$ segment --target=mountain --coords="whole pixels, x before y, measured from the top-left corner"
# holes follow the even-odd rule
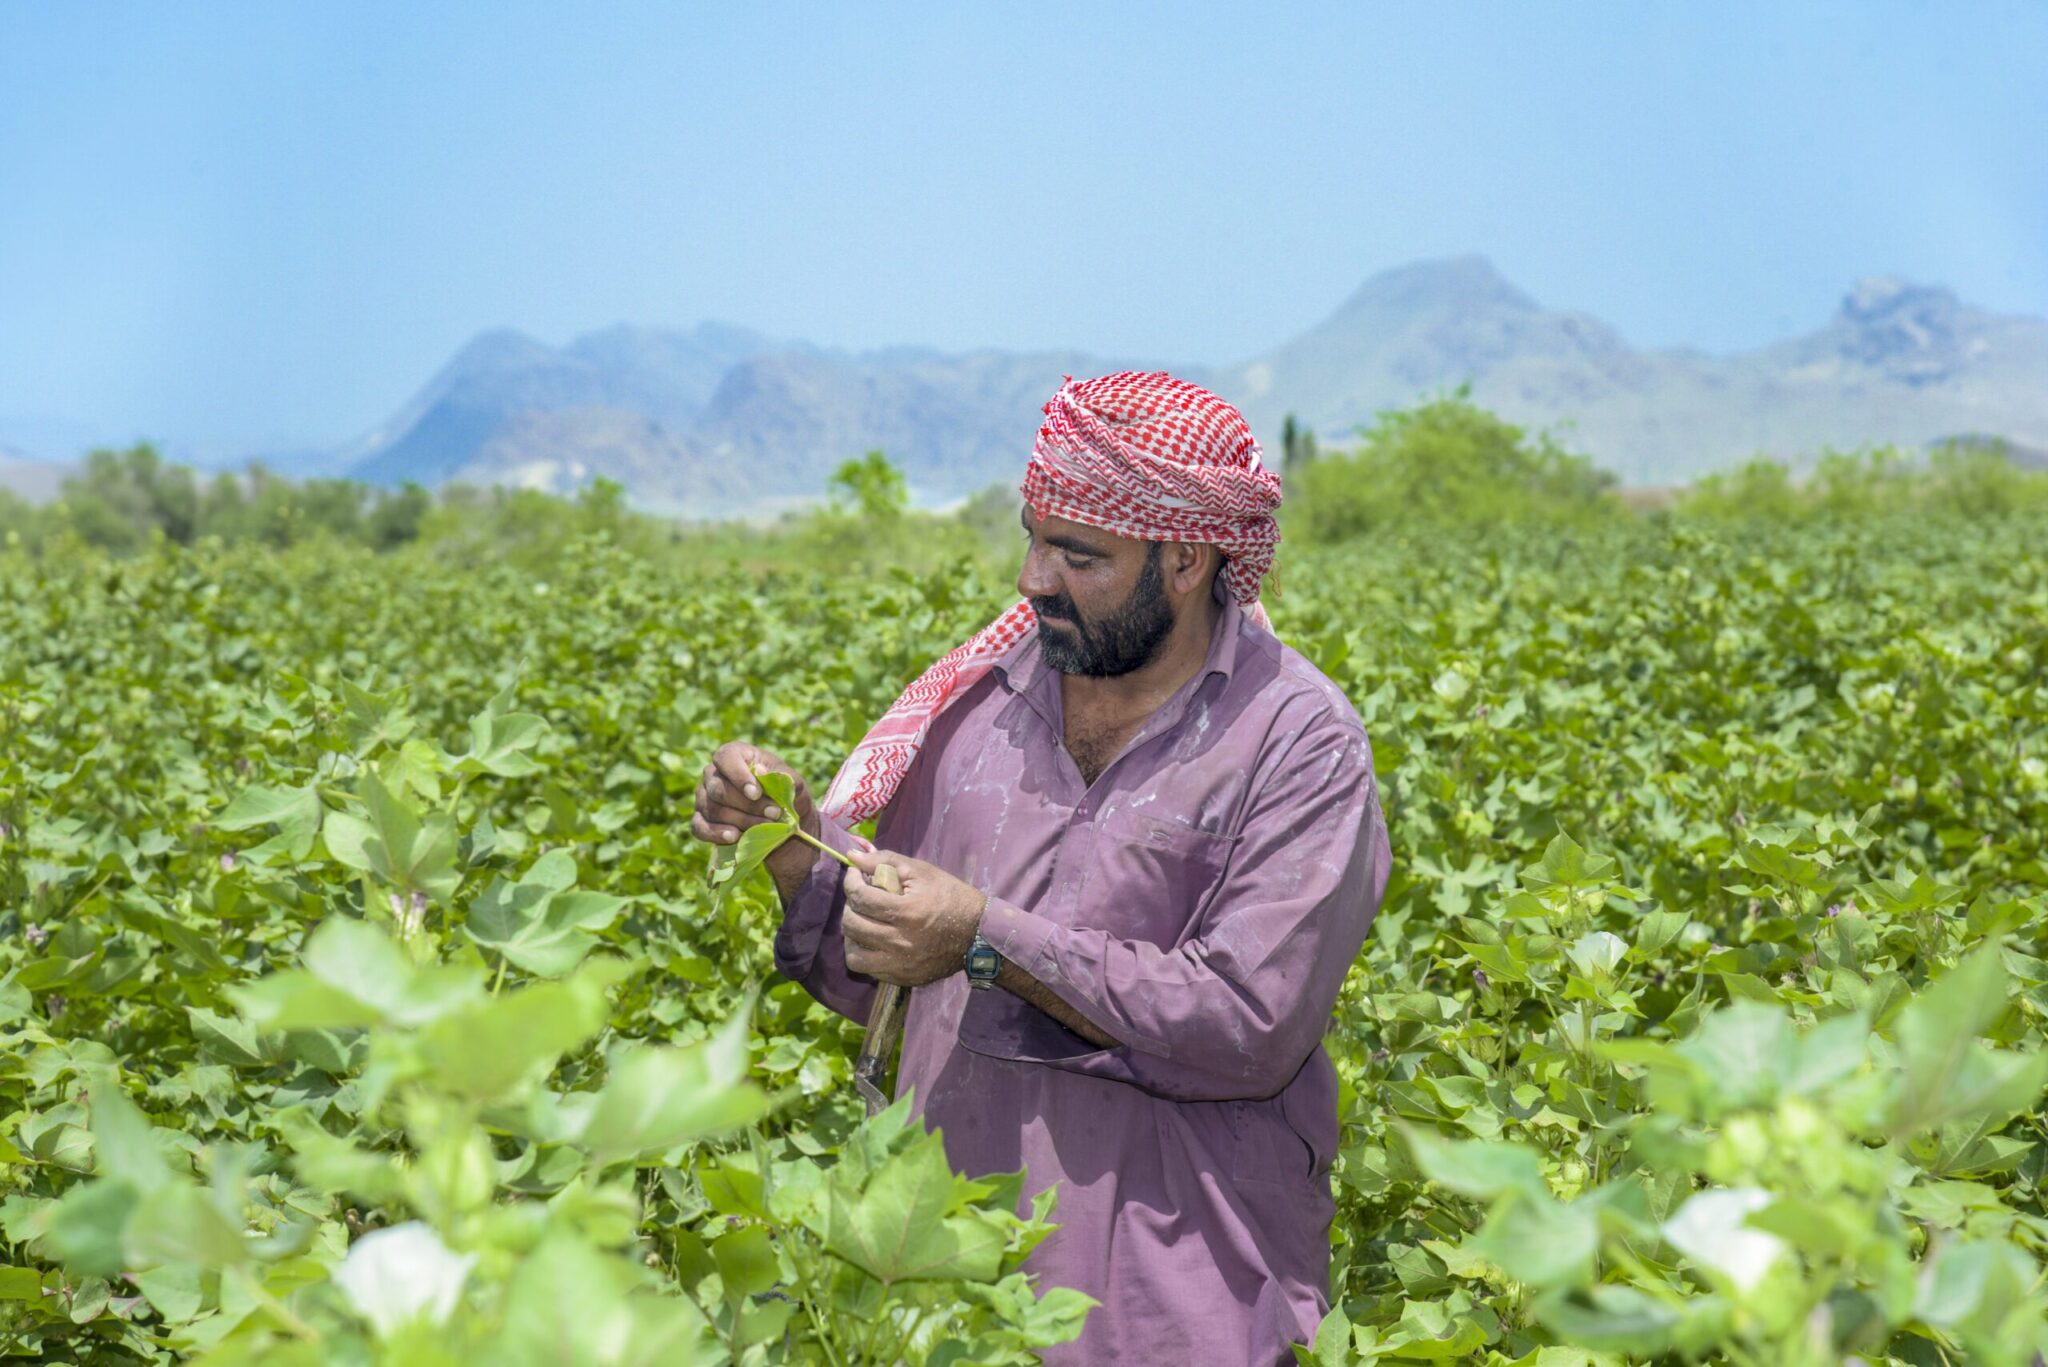
[[[405,407],[349,450],[344,467],[358,478],[387,485],[409,479],[432,485],[513,465],[532,466],[535,456],[601,473],[638,467],[645,476],[690,450],[681,439],[731,368],[758,351],[806,351],[743,328],[709,322],[685,333],[621,326],[585,336],[559,351],[509,328],[483,333],[458,352]],[[589,434],[593,450],[574,444],[577,432]],[[536,425],[536,414],[554,415],[563,421]],[[532,442],[543,439],[557,444],[537,453]],[[635,433],[628,416],[647,420]]]
[[[1914,447],[1957,433],[1995,434],[2020,451],[2048,446],[2048,321],[1974,309],[1946,289],[1881,277],[1857,283],[1823,327],[1770,346],[1719,356],[1688,349],[1639,350],[1597,317],[1543,306],[1506,279],[1483,257],[1469,255],[1411,264],[1373,277],[1315,326],[1268,352],[1222,367],[1068,352],[951,354],[909,347],[853,354],[710,322],[685,332],[618,327],[552,347],[512,330],[484,333],[460,351],[404,408],[344,454],[341,467],[371,482],[498,482],[567,491],[599,474],[624,482],[642,505],[703,515],[761,510],[819,494],[838,462],[878,446],[903,467],[920,502],[941,502],[1019,475],[1044,401],[1066,375],[1126,368],[1168,368],[1237,402],[1268,447],[1290,412],[1330,443],[1344,441],[1377,413],[1468,382],[1475,401],[1520,424],[1551,429],[1632,484],[1674,484],[1762,453],[1789,459],[1879,441]]]
[[[1605,388],[1642,382],[1645,367],[1614,330],[1584,314],[1547,312],[1504,278],[1483,257],[1466,256],[1394,269],[1371,279],[1324,321],[1287,343],[1243,365],[1214,371],[1210,377],[1243,408],[1256,430],[1276,429],[1287,411],[1319,431],[1344,431],[1381,409],[1408,404],[1419,394],[1469,379],[1527,371],[1605,376],[1605,385],[1582,385],[1581,401]]]
[[[1954,432],[1998,433],[2024,446],[2048,443],[2048,321],[1992,314],[1965,306],[1949,291],[1886,278],[1861,281],[1822,329],[1769,347],[1717,357],[1690,350],[1634,350],[1609,326],[1583,313],[1546,310],[1505,280],[1481,257],[1463,257],[1412,266],[1378,276],[1311,331],[1248,363],[1213,373],[1213,388],[1238,400],[1264,441],[1291,410],[1321,433],[1346,433],[1373,412],[1469,380],[1474,401],[1524,426],[1562,427],[1561,438],[1633,484],[1675,484],[1763,453],[1787,459],[1880,441],[1917,446]]]
[[[763,509],[818,495],[840,461],[879,446],[903,467],[922,502],[949,500],[1013,475],[1058,376],[1119,367],[1076,352],[946,354],[907,347],[855,356],[713,324],[686,334],[620,327],[576,339],[559,351],[509,329],[485,333],[468,344],[398,413],[354,446],[344,466],[355,477],[375,483],[468,481],[567,491],[600,474],[626,484],[639,504],[669,511],[722,514]]]

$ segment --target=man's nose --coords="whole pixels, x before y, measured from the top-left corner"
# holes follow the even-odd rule
[[[1058,594],[1058,579],[1046,567],[1039,547],[1027,548],[1017,580],[1017,587],[1021,596],[1028,598],[1050,597]]]

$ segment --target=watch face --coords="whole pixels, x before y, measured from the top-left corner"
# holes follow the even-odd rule
[[[966,960],[966,971],[968,976],[978,978],[993,978],[1000,972],[1000,954],[990,945],[977,945],[969,949]]]

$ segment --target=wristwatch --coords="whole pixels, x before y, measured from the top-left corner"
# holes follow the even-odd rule
[[[982,990],[990,988],[1000,974],[1003,962],[1002,954],[977,931],[964,956],[964,971],[972,988]]]
[[[978,990],[988,990],[999,976],[1003,963],[1002,955],[977,929],[972,940],[963,957],[964,971],[971,987]],[[988,901],[986,892],[984,896],[983,914],[986,914]]]

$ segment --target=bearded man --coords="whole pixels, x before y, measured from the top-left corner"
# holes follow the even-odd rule
[[[1044,1285],[1074,1286],[1099,1300],[1079,1341],[1045,1353],[1046,1363],[1285,1364],[1326,1310],[1338,1080],[1320,1039],[1387,886],[1390,852],[1366,734],[1342,691],[1272,633],[1258,594],[1276,547],[1279,489],[1239,411],[1212,393],[1163,373],[1125,372],[1062,386],[1048,403],[1024,482],[1022,601],[915,681],[848,759],[816,810],[799,775],[796,802],[804,829],[855,860],[855,872],[791,839],[767,861],[783,900],[776,964],[830,1008],[864,1022],[879,981],[913,987],[898,1081],[966,1175],[1027,1169],[1026,1195],[1057,1183],[1056,1230],[1026,1263]],[[756,821],[777,819],[748,770],[789,767],[758,745],[730,743],[706,767],[691,827],[697,838],[729,844]],[[880,862],[895,865],[903,891],[889,894],[864,876]],[[849,827],[876,816],[872,848]]]

